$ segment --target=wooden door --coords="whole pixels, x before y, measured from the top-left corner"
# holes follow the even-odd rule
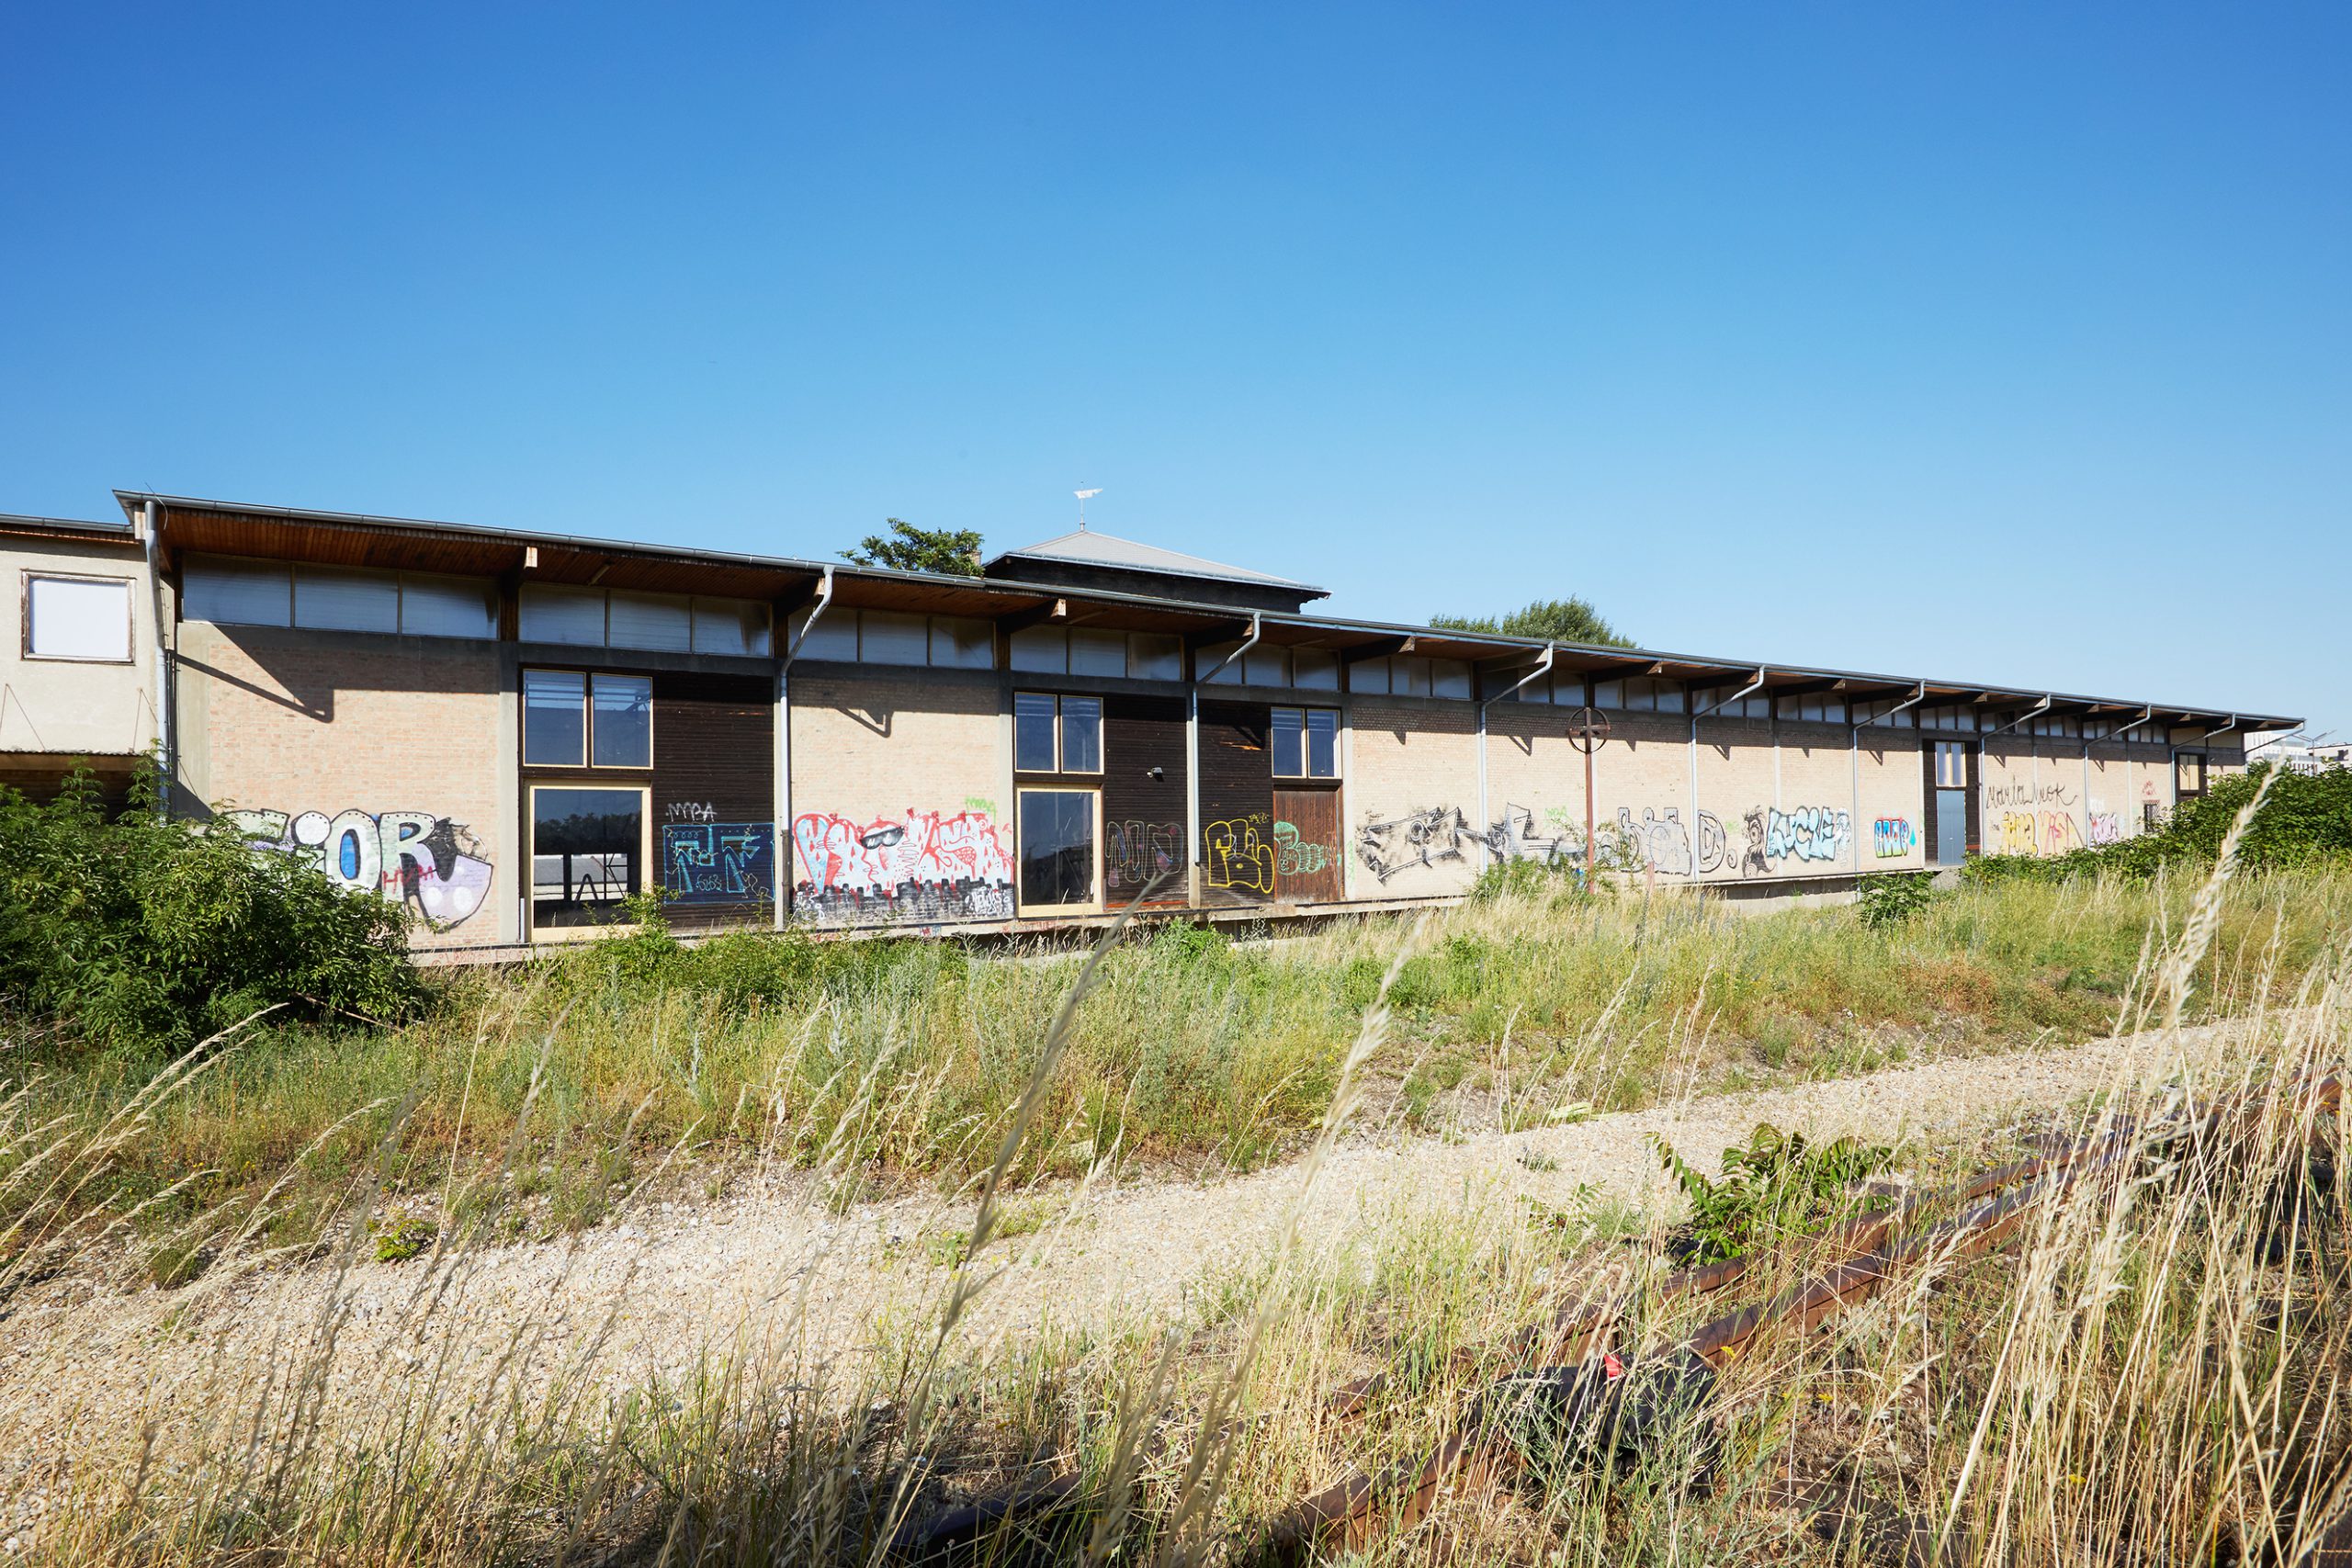
[[[1276,856],[1275,897],[1285,902],[1336,902],[1341,898],[1339,790],[1329,786],[1317,788],[1275,788],[1272,800],[1272,833]]]

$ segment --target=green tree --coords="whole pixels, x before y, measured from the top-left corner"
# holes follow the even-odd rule
[[[843,552],[844,558],[861,566],[966,576],[980,576],[981,534],[976,530],[926,529],[894,517],[886,520],[890,534],[867,536],[857,549]]]
[[[1434,627],[1603,646],[1633,647],[1634,640],[1617,632],[1586,599],[1573,596],[1564,600],[1542,600],[1501,617],[1435,615],[1429,622]]]

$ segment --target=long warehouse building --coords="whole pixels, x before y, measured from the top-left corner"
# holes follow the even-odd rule
[[[81,765],[118,790],[142,754],[163,757],[175,810],[228,816],[254,845],[308,858],[338,881],[409,905],[419,947],[496,953],[605,930],[631,894],[658,891],[676,925],[984,931],[1086,922],[1132,902],[1241,918],[1309,915],[1460,897],[1486,867],[1516,858],[1582,863],[1589,822],[1603,868],[1747,897],[1842,892],[1863,874],[1952,866],[1971,853],[2047,855],[2132,835],[2245,761],[2248,737],[2297,726],[2286,716],[1378,624],[1307,613],[1318,588],[1085,530],[994,558],[973,578],[120,491],[121,525],[0,517],[0,565],[18,577],[17,636],[0,637],[0,782],[40,792]]]

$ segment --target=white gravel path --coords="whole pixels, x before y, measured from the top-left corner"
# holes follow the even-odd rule
[[[476,1251],[436,1280],[424,1263],[355,1266],[336,1297],[334,1270],[315,1265],[260,1273],[227,1289],[171,1292],[62,1280],[18,1303],[1,1348],[0,1453],[77,1449],[139,1427],[142,1412],[167,1430],[234,1405],[257,1369],[313,1343],[330,1301],[347,1300],[334,1361],[379,1381],[431,1368],[439,1347],[454,1348],[458,1388],[482,1378],[524,1323],[540,1337],[521,1356],[526,1383],[547,1377],[574,1343],[609,1323],[601,1374],[609,1383],[677,1372],[741,1333],[804,1333],[811,1348],[856,1352],[893,1316],[933,1310],[944,1277],[919,1243],[925,1231],[968,1224],[969,1208],[911,1198],[827,1213],[806,1176],[775,1174],[742,1196],[707,1204],[656,1205],[580,1238]],[[1848,1079],[1697,1100],[1525,1133],[1460,1138],[1369,1136],[1340,1148],[1324,1170],[1306,1223],[1327,1243],[1358,1224],[1393,1224],[1410,1211],[1531,1199],[1563,1205],[1585,1184],[1635,1201],[1660,1190],[1652,1132],[1706,1170],[1761,1120],[1813,1135],[1950,1136],[1996,1119],[2043,1112],[2161,1066],[2155,1036],[2041,1052],[1933,1061]],[[1003,1246],[1013,1265],[989,1290],[970,1324],[976,1337],[1088,1325],[1180,1310],[1190,1292],[1261,1254],[1299,1188],[1295,1166],[1210,1181],[1148,1180],[1058,1195],[1065,1219]],[[429,1313],[414,1300],[426,1288],[440,1292]]]

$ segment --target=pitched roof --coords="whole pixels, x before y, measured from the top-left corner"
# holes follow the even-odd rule
[[[1082,528],[1032,546],[1002,552],[989,564],[1029,558],[1039,558],[1123,570],[1277,586],[1312,596],[1324,596],[1328,591],[1267,573],[1218,562]]]

